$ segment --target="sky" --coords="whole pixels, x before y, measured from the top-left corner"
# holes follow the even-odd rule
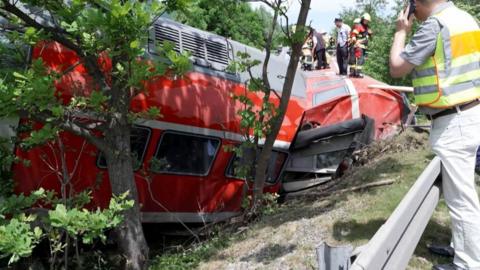
[[[322,30],[323,29],[327,31],[331,30],[334,26],[334,20],[343,8],[353,8],[356,6],[357,0],[311,0],[311,4],[309,13],[307,21],[307,26],[311,21],[311,25],[318,30]],[[292,22],[296,22],[300,8],[299,0],[289,0],[290,3],[290,7],[288,11],[289,20]],[[251,4],[254,8],[258,7],[263,4],[256,2],[252,2]],[[390,6],[395,1],[389,0]]]

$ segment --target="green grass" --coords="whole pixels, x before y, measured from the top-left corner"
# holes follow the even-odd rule
[[[416,114],[417,124],[422,125],[429,125],[431,123],[430,120],[428,120],[425,114],[421,113],[418,113]]]
[[[164,254],[160,256],[155,257],[151,264],[150,270],[174,270],[193,269],[197,267],[199,263],[215,255],[220,250],[228,246],[234,238],[224,233],[221,233],[214,236],[207,241],[193,245],[187,249],[179,248],[178,249]]]
[[[346,208],[349,205],[354,205],[351,215],[351,220],[345,221],[339,221],[338,227],[341,223],[348,224],[359,224],[359,226],[370,223],[365,230],[358,231],[364,231],[363,235],[359,234],[350,237],[350,242],[356,238],[365,238],[369,239],[372,235],[369,231],[375,232],[377,228],[381,225],[392,212],[410,188],[418,176],[428,163],[431,156],[429,152],[425,151],[421,151],[411,155],[407,156],[402,153],[395,154],[378,162],[372,167],[362,169],[357,173],[363,175],[359,178],[356,178],[356,184],[378,181],[378,176],[381,175],[383,179],[393,179],[397,181],[392,185],[384,188],[372,189],[366,192],[351,194],[347,196]],[[337,240],[343,240],[341,237]],[[367,229],[373,227],[375,229]]]

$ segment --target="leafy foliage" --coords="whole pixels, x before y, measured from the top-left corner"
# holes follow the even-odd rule
[[[33,216],[27,216],[23,215],[19,217],[10,219],[6,224],[0,225],[0,258],[10,256],[9,263],[10,264],[17,261],[22,257],[26,257],[30,256],[33,249],[40,240],[43,234],[42,230],[38,227],[31,228],[30,223],[36,218]]]
[[[54,202],[55,193],[51,191],[47,192],[41,188],[31,193],[27,196],[23,194],[16,195],[12,195],[8,197],[3,198],[0,205],[0,218],[5,219],[9,216],[16,216],[20,215],[30,208],[36,203]]]
[[[480,22],[480,4],[478,1],[474,0],[456,0],[455,3],[457,6],[463,9],[471,14]]]
[[[194,0],[190,7],[183,12],[177,12],[173,14],[175,19],[185,24],[224,36],[248,45],[263,49],[266,43],[265,37],[267,29],[271,28],[273,15],[263,7],[253,10],[248,3],[235,0]],[[272,48],[280,47],[284,39],[284,35],[279,25],[273,36]]]
[[[183,249],[171,251],[166,253],[161,256],[156,257],[152,263],[151,270],[165,270],[188,269],[193,269],[199,265],[201,261],[206,259],[213,255],[220,249],[224,248],[228,246],[232,239],[231,235],[223,234],[220,233],[212,237],[207,241],[193,245],[190,249]]]
[[[10,256],[9,264],[13,263],[24,257],[29,257],[35,247],[43,238],[47,238],[50,243],[52,257],[59,252],[64,252],[65,248],[70,244],[66,242],[66,234],[73,239],[79,239],[86,244],[92,244],[94,240],[98,238],[102,241],[106,241],[105,230],[118,226],[123,221],[122,212],[132,207],[134,202],[126,199],[127,193],[112,198],[107,209],[97,209],[92,211],[83,208],[83,204],[73,204],[75,207],[69,207],[56,197],[53,192],[40,189],[27,196],[23,195],[12,195],[0,203],[0,258]],[[35,205],[47,204],[45,203],[54,205],[54,210],[49,210],[47,215],[40,218],[35,214],[25,214]],[[78,201],[89,202],[82,197],[89,196],[83,193]],[[75,198],[69,201],[74,202]]]
[[[268,216],[277,213],[280,208],[280,205],[278,204],[278,200],[280,196],[276,193],[267,193],[262,196],[262,203],[263,207],[261,209],[261,213],[259,213],[259,216]],[[242,208],[247,209],[251,208],[253,197],[250,195],[244,198],[242,202]]]
[[[83,244],[91,244],[95,238],[100,238],[103,242],[107,239],[103,233],[105,229],[113,228],[120,224],[122,216],[118,214],[134,206],[133,205],[133,201],[126,200],[127,192],[118,197],[113,197],[110,202],[109,208],[102,210],[98,209],[94,211],[90,211],[86,209],[75,208],[69,209],[63,204],[57,204],[54,210],[50,210],[48,213],[48,223],[52,232],[60,232],[64,231],[74,238],[81,237]]]

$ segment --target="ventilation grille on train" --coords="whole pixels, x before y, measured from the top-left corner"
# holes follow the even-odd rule
[[[229,55],[227,47],[227,41],[225,40],[219,41],[208,38],[201,34],[186,30],[181,30],[165,25],[155,23],[154,32],[155,41],[153,43],[157,45],[163,44],[164,41],[169,41],[175,44],[175,51],[180,52],[187,51],[194,59],[196,64],[204,65],[223,70],[229,63]],[[155,47],[151,52],[155,53]]]
[[[165,41],[169,41],[175,44],[175,51],[180,52],[179,33],[179,31],[175,29],[167,27],[164,27],[160,25],[155,25],[154,32],[155,30],[155,39],[158,43],[156,44],[161,45]]]

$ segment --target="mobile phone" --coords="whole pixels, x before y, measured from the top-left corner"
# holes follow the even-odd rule
[[[409,0],[409,5],[410,3],[409,7],[407,19],[410,19],[411,15],[414,14],[414,13],[416,9],[415,0]]]

